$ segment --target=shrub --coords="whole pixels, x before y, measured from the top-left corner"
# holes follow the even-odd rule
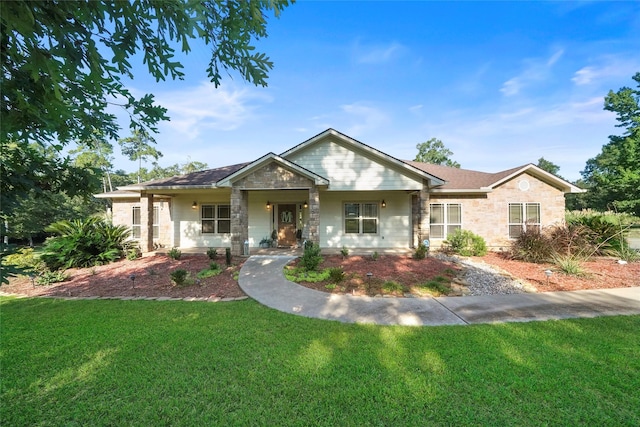
[[[585,258],[578,255],[572,255],[560,254],[556,253],[551,256],[553,264],[557,266],[561,271],[569,275],[581,276],[585,274],[585,270],[583,269],[582,264],[585,260]]]
[[[589,258],[598,251],[598,247],[603,245],[598,245],[598,236],[593,230],[580,224],[576,224],[566,223],[566,224],[549,227],[546,231],[549,241],[554,253],[565,255],[577,255],[581,257]]]
[[[435,296],[447,295],[451,292],[451,288],[448,285],[449,281],[446,277],[438,276],[425,283],[418,286],[421,291],[427,292]]]
[[[372,259],[373,261],[377,261],[379,258],[379,253],[377,251],[374,251],[373,255],[372,253]]]
[[[170,258],[174,260],[178,260],[180,259],[182,254],[180,250],[177,248],[175,247],[170,250],[169,250],[167,254]]]
[[[552,246],[549,239],[539,228],[533,227],[527,227],[512,243],[510,253],[513,258],[519,260],[536,263],[542,263],[549,260],[553,252]]]
[[[210,269],[205,269],[198,272],[197,277],[199,279],[204,279],[216,276],[220,274],[222,270],[218,268],[219,269],[214,269],[208,268]]]
[[[50,285],[50,284],[62,282],[68,279],[68,275],[61,271],[44,271],[36,278],[35,282],[37,285],[46,286]]]
[[[345,274],[343,268],[341,267],[332,267],[328,269],[329,276],[329,280],[333,283],[338,283],[342,282],[345,278]]]
[[[315,271],[319,265],[323,260],[320,255],[321,251],[320,247],[312,242],[307,241],[305,244],[303,255],[300,260],[300,264],[305,270],[310,271]]]
[[[182,286],[185,284],[188,274],[187,270],[183,269],[176,269],[170,273],[171,280],[178,286]]]
[[[389,293],[398,292],[402,292],[405,290],[404,289],[403,285],[397,282],[393,281],[386,281],[382,286],[383,290]]]
[[[349,249],[344,246],[343,246],[341,250],[341,254],[343,258],[344,258],[348,257],[349,253]]]
[[[33,248],[22,248],[13,253],[8,254],[2,258],[2,266],[11,265],[25,272],[29,272],[35,270],[40,270],[44,267],[42,262],[35,253]]]
[[[216,259],[217,257],[217,251],[215,248],[209,247],[206,253],[209,259],[212,260]]]
[[[428,247],[422,242],[420,242],[414,252],[413,257],[414,259],[421,260],[425,258],[428,252]]]
[[[127,260],[128,260],[132,261],[137,259],[141,256],[141,252],[139,248],[135,247],[137,248],[132,248],[128,250],[127,251],[126,256]]]
[[[232,259],[231,248],[227,247],[226,249],[225,247],[225,261],[227,266],[231,266],[232,262]]]
[[[486,241],[481,237],[468,230],[457,229],[454,233],[448,235],[447,239],[444,243],[445,247],[445,251],[447,251],[459,254],[463,256],[484,256],[487,252]]]
[[[129,239],[130,230],[123,226],[115,226],[99,218],[93,217],[85,220],[61,221],[52,224],[45,230],[58,235],[46,240],[41,258],[50,270],[55,271],[63,268],[82,267],[87,267],[109,263],[121,258],[126,250],[133,244]]]
[[[221,270],[221,266],[215,262],[211,262],[209,266],[209,269],[215,271],[219,271]]]

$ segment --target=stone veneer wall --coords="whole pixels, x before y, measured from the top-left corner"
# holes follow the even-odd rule
[[[171,200],[160,200],[154,199],[153,207],[159,207],[159,237],[152,240],[157,244],[164,247],[170,247],[172,244],[172,233]],[[140,200],[124,199],[114,199],[112,205],[112,221],[114,225],[122,225],[130,228],[132,225],[132,208],[136,206],[141,206]]]
[[[319,197],[313,181],[281,166],[274,162],[272,162],[233,183],[231,198],[231,214],[232,254],[237,255],[242,254],[244,241],[248,239],[248,197],[247,190],[309,189],[309,207],[310,217],[309,222],[310,238],[318,242],[319,214]]]
[[[462,227],[483,237],[490,248],[509,248],[511,241],[508,234],[508,203],[540,203],[541,217],[541,226],[547,226],[560,223],[565,219],[565,199],[562,191],[543,182],[527,174],[523,174],[508,181],[491,192],[485,195],[471,196],[460,196],[432,194],[430,203],[460,203],[462,207]],[[528,180],[529,188],[525,190],[520,189],[519,184],[522,179]],[[443,240],[436,240],[431,243],[438,247]]]

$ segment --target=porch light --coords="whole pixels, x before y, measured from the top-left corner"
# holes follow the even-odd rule
[[[384,199],[383,199],[381,203],[381,207],[384,208],[386,208],[386,203]]]
[[[192,204],[191,208],[194,209],[198,208],[197,207],[197,203],[195,200]]]
[[[306,200],[303,205],[305,209],[308,208],[308,204]]]
[[[270,202],[268,201],[267,200],[266,206],[267,210],[270,210],[271,206]]]

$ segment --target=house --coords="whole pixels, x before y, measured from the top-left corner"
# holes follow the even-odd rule
[[[470,230],[483,237],[491,248],[504,247],[526,227],[537,227],[563,222],[565,206],[564,195],[581,189],[531,164],[496,173],[487,173],[397,159],[335,130],[329,129],[280,154],[269,153],[254,161],[121,187],[116,191],[100,194],[95,197],[111,199],[113,223],[130,226],[144,253],[158,246],[187,248],[231,247],[233,254],[239,255],[246,251],[245,244],[254,249],[276,230],[278,246],[294,246],[302,240],[310,240],[325,248],[411,248],[428,238],[433,248],[439,246],[449,233],[461,228]]]

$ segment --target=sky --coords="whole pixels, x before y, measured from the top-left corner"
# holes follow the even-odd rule
[[[266,89],[244,82],[238,74],[225,75],[219,88],[208,81],[206,71],[210,47],[201,47],[180,60],[185,66],[186,80],[156,83],[140,66],[128,88],[135,94],[153,93],[159,104],[167,108],[171,121],[160,124],[156,148],[165,155],[158,161],[161,166],[200,160],[212,168],[254,160],[270,152],[279,154],[331,127],[357,140],[402,160],[413,160],[417,153],[416,145],[432,138],[440,139],[464,169],[494,172],[536,162],[542,157],[560,166],[559,174],[572,182],[579,179],[588,159],[599,154],[609,135],[621,135],[614,113],[602,110],[606,93],[635,85],[631,77],[640,70],[640,2],[558,2],[300,1],[286,8],[279,18],[269,17],[266,38],[256,41],[255,46],[274,61]],[[117,154],[114,168],[135,171],[138,165]],[[128,124],[123,120],[121,137],[128,136]]]

